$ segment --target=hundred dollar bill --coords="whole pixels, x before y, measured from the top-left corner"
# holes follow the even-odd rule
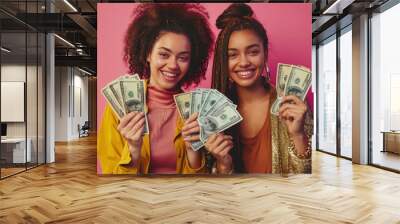
[[[230,99],[220,92],[214,89],[212,90],[215,92],[223,98],[232,104],[234,103],[230,100]]]
[[[282,96],[283,95],[286,84],[287,81],[292,69],[292,65],[279,63],[278,66],[277,71],[276,88],[277,94],[278,96]]]
[[[193,91],[191,95],[191,108],[190,115],[191,115],[196,112],[199,112],[201,108],[203,95],[202,92],[203,92],[202,89],[198,89],[194,91]],[[194,151],[196,151],[205,145],[200,141],[195,141],[197,142],[191,142],[191,146]]]
[[[125,112],[128,113],[135,111],[144,113],[146,121],[145,122],[144,134],[148,134],[149,132],[147,117],[145,110],[145,101],[144,82],[141,80],[122,80],[124,81],[120,81],[121,91]]]
[[[131,80],[140,80],[140,78],[138,74],[132,74],[134,75],[130,74],[124,74],[126,75],[121,76],[117,79],[115,81]]]
[[[202,106],[199,115],[199,117],[204,116],[208,113],[207,112],[211,110],[218,101],[224,97],[224,95],[216,93],[218,92],[218,91],[211,89]]]
[[[231,127],[239,122],[243,119],[239,113],[229,102],[224,102],[226,103],[206,116],[197,118],[200,126],[200,140],[204,143],[207,141],[208,137],[212,134],[221,132]]]
[[[202,95],[201,104],[203,105],[207,97],[210,92],[210,89],[207,89],[202,91]]]
[[[310,70],[303,68],[304,67],[293,66],[284,91],[284,95],[286,96],[290,95],[294,95],[301,99],[302,100],[304,100],[307,93],[309,89],[311,84],[312,78]]]
[[[229,103],[232,107],[236,109],[237,107],[237,105],[236,105],[230,102],[233,102],[231,101],[226,97],[224,96],[222,97],[215,103],[211,109],[210,109],[204,114],[201,116],[206,116],[211,113],[215,110],[216,110],[223,106],[224,105],[226,104],[224,103]]]
[[[174,99],[177,106],[178,112],[179,112],[181,117],[183,120],[187,120],[191,114],[191,92],[187,92],[189,93],[183,93],[175,95],[174,94]]]
[[[193,151],[197,151],[198,150],[204,146],[203,142],[199,141],[195,141],[197,142],[193,142],[192,141],[191,146],[193,150]]]
[[[278,116],[279,114],[279,108],[281,103],[282,97],[277,97],[277,98],[271,107],[271,111],[270,109],[271,114]]]
[[[196,90],[192,92],[191,97],[191,110],[190,114],[201,111],[200,110],[202,97],[202,91],[200,90]]]
[[[121,108],[123,108],[123,102],[121,90],[120,80],[121,78],[118,79],[110,83],[109,86],[114,96]]]
[[[201,91],[201,97],[200,108],[198,112],[200,112],[205,101],[207,97],[211,90],[209,89],[203,88],[199,88],[197,89]]]
[[[109,86],[114,96],[121,108],[123,108],[123,102],[121,90],[121,86],[120,82],[126,80],[140,80],[138,74],[131,75],[127,74],[122,76],[121,76],[117,79],[113,81],[109,84]]]
[[[140,76],[138,74],[134,74],[129,76],[134,80],[140,80]]]
[[[117,100],[113,94],[112,90],[108,87],[110,86],[107,86],[102,89],[102,93],[105,98],[110,105],[112,109],[119,119],[121,119],[125,114],[124,110],[118,105],[118,101]]]

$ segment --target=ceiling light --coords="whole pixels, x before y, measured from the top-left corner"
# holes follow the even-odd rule
[[[53,35],[68,45],[74,48],[75,48],[75,45],[74,45],[70,42],[60,36],[56,34]]]
[[[78,67],[77,66],[78,70],[79,70],[84,73],[90,76],[94,75],[93,74],[89,72]]]
[[[74,12],[78,12],[78,10],[69,2],[67,1],[69,0],[64,0],[64,1]]]
[[[12,51],[4,47],[1,47],[1,49],[0,47],[1,51],[3,51],[7,53],[10,53]]]
[[[342,14],[344,9],[346,8],[354,2],[356,0],[337,0],[325,10],[324,11],[322,14],[326,15],[329,14]]]

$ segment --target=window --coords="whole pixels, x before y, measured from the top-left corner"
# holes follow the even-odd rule
[[[370,101],[371,107],[370,113],[372,125],[371,123],[372,156],[372,163],[378,165],[393,169],[400,170],[400,155],[396,153],[400,146],[400,133],[395,131],[400,131],[400,69],[398,57],[398,52],[400,52],[400,34],[395,27],[398,27],[398,21],[400,21],[400,4],[399,4],[379,14],[374,14],[371,20],[371,79],[371,97]],[[387,138],[391,134],[391,140],[385,139],[385,134]],[[390,145],[394,146],[393,149],[388,147]]]
[[[318,52],[318,91],[317,95],[318,109],[318,149],[324,151],[336,154],[336,117],[336,46],[336,36],[333,36],[323,43],[319,45]]]
[[[352,158],[352,33],[351,26],[349,26],[343,30],[340,39],[340,155],[345,157]]]

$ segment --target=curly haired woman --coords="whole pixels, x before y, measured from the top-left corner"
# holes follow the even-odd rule
[[[189,143],[198,140],[197,132],[192,127],[196,125],[196,115],[191,116],[186,122],[181,120],[172,95],[182,92],[181,88],[193,84],[197,84],[205,75],[213,42],[213,35],[208,23],[208,14],[199,4],[141,4],[135,9],[134,18],[127,31],[125,41],[125,60],[129,65],[130,72],[140,74],[141,78],[146,80],[146,102],[148,110],[147,116],[150,130],[149,134],[142,135],[146,116],[142,113],[132,112],[126,115],[119,121],[109,105],[106,106],[99,134],[98,153],[103,174],[145,174],[150,173],[163,174],[207,173],[203,151],[193,151]]]

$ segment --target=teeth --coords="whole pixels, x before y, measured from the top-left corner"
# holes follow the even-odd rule
[[[169,77],[176,77],[177,75],[178,74],[172,73],[171,73],[163,71],[162,74]]]
[[[240,71],[242,72],[238,72],[237,71],[238,75],[243,76],[250,76],[252,73],[252,71]]]

